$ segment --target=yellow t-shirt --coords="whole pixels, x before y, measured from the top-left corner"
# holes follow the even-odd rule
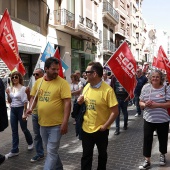
[[[51,81],[47,81],[43,80],[38,95],[38,102],[37,100],[38,108],[38,114],[39,124],[42,126],[54,126],[62,124],[64,113],[64,104],[63,99],[67,98],[71,98],[71,94],[70,87],[67,81],[58,76],[57,77],[57,78]],[[35,96],[37,90],[42,80],[42,78],[41,78],[37,80],[31,91],[31,95],[34,96]]]
[[[84,117],[83,125],[82,127],[84,131],[88,133],[92,133],[97,131],[100,129],[101,125],[106,124],[104,123],[108,120],[111,113],[110,108],[118,104],[115,94],[113,90],[109,85],[104,82],[102,82],[100,87],[98,88],[94,88],[90,87],[90,84],[87,84],[84,89],[83,92],[85,100],[86,107],[86,111]]]

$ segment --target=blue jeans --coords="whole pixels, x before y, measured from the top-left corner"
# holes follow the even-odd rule
[[[119,131],[120,125],[120,113],[121,109],[124,116],[124,127],[127,127],[128,121],[128,114],[127,109],[128,105],[128,101],[123,102],[125,101],[124,100],[118,99],[118,104],[119,114],[116,119],[116,129],[118,129]]]
[[[138,114],[141,115],[141,109],[139,103],[140,99],[139,98],[140,95],[135,94],[135,101],[136,109]]]
[[[33,143],[32,137],[29,130],[27,128],[27,121],[25,121],[22,119],[22,115],[23,113],[24,107],[11,107],[10,120],[12,131],[12,148],[11,152],[14,153],[15,153],[19,152],[19,148],[18,147],[19,143],[18,126],[18,121],[20,122],[20,126],[25,136],[26,140],[29,146],[30,145]]]
[[[34,143],[37,155],[40,156],[44,156],[44,152],[42,139],[40,133],[40,125],[38,123],[38,115],[36,114],[32,114],[33,132],[34,130]]]
[[[60,132],[60,126],[53,126],[49,127],[40,126],[40,132],[44,143],[47,148],[47,156],[45,161],[44,170],[63,170],[63,166],[59,156],[58,151],[60,143],[61,136],[62,136]]]

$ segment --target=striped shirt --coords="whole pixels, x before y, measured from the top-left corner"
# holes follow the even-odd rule
[[[141,100],[145,102],[149,100],[153,101],[157,103],[164,103],[169,100],[170,100],[170,86],[168,86],[162,85],[164,86],[158,89],[153,88],[151,84],[147,84],[145,85],[144,85],[141,92],[140,99]],[[144,110],[143,118],[148,122],[155,123],[161,123],[168,122],[169,120],[169,116],[167,112],[167,109],[161,108],[150,108],[146,107]]]

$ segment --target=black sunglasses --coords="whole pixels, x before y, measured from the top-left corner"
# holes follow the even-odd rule
[[[20,77],[16,76],[14,76],[10,79],[18,79]]]
[[[37,73],[33,73],[33,76],[39,76],[39,74]]]
[[[93,70],[91,71],[85,71],[86,74],[95,72]]]

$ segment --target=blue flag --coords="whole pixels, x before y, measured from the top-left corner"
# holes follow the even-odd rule
[[[51,46],[52,45],[48,42],[44,51],[41,57],[41,61],[45,62],[46,59],[50,57],[53,57],[55,52],[55,49]],[[62,64],[63,71],[65,71],[69,68],[63,60],[61,60],[61,64]]]

